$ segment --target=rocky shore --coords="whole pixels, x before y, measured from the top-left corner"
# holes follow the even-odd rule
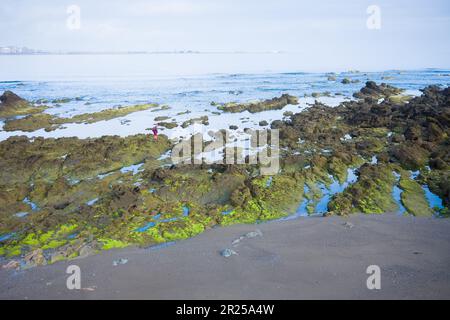
[[[147,104],[130,106],[108,109],[93,113],[80,114],[70,118],[64,118],[42,112],[48,108],[47,106],[34,107],[28,106],[28,109],[17,108],[17,103],[23,104],[23,99],[17,101],[16,104],[8,104],[4,103],[0,104],[0,115],[10,115],[10,117],[6,117],[3,130],[8,131],[19,131],[32,132],[42,128],[46,131],[52,131],[63,127],[64,124],[79,123],[87,124],[122,117],[135,112],[153,109],[155,109],[159,106],[155,104]],[[8,102],[11,98],[6,98],[12,94],[5,92],[2,97]],[[26,116],[17,118],[17,116],[21,115],[26,113]]]
[[[287,94],[283,94],[282,96],[262,101],[258,101],[246,103],[228,103],[216,106],[221,110],[225,112],[238,113],[246,110],[252,113],[260,112],[266,110],[277,110],[281,109],[287,105],[290,104],[294,105],[298,104],[298,98]],[[211,104],[214,106],[217,104],[213,103]]]
[[[111,136],[90,139],[64,138],[55,139],[11,137],[0,143],[0,255],[6,268],[21,269],[91,255],[102,250],[136,245],[144,247],[191,237],[217,225],[258,222],[288,217],[304,206],[308,214],[345,215],[356,213],[380,213],[404,210],[404,214],[446,217],[449,213],[450,200],[449,165],[450,88],[425,87],[421,96],[407,99],[401,96],[401,89],[368,81],[354,99],[333,108],[317,102],[303,112],[286,115],[285,119],[273,121],[269,126],[280,131],[281,171],[275,176],[260,176],[260,165],[205,165],[169,165],[164,157],[174,144],[163,134],[157,142],[143,134],[125,137]],[[41,128],[55,128],[63,123],[19,98],[5,93],[0,108],[0,115],[6,120],[4,129],[21,130]],[[233,104],[217,108],[225,112],[258,112],[268,109],[281,109],[287,104],[296,103],[298,98],[287,96],[248,104]],[[118,116],[117,112],[137,112],[134,107],[79,116],[81,121],[94,121]],[[427,197],[429,193],[442,199],[442,204],[434,208]],[[186,127],[197,121],[208,121],[208,117],[191,120]],[[10,119],[20,114],[26,117]]]

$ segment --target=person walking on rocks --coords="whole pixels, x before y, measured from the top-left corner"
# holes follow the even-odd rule
[[[152,128],[153,135],[155,142],[158,138],[158,130],[156,125]]]

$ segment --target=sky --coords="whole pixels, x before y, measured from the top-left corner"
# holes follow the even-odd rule
[[[270,51],[297,52],[306,65],[318,66],[325,61],[335,61],[336,65],[348,64],[353,61],[357,64],[369,67],[382,60],[386,65],[414,68],[427,67],[449,68],[450,44],[449,38],[450,26],[450,0],[317,0],[313,1],[291,0],[102,0],[2,0],[0,4],[0,46],[25,46],[36,49],[56,51],[146,51],[188,50],[205,51],[247,51],[251,52]],[[376,5],[380,10],[380,29],[369,29],[366,24],[371,15],[366,12],[370,5]],[[68,28],[68,20],[72,16],[66,11],[71,4],[80,8],[80,29]]]

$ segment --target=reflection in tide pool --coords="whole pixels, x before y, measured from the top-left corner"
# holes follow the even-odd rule
[[[135,231],[140,232],[144,232],[153,227],[157,224],[153,222],[150,222],[148,223],[142,227],[136,229]]]
[[[430,207],[433,209],[437,208],[438,209],[443,209],[443,202],[441,198],[437,195],[430,191],[429,187],[425,185],[422,186],[422,187],[425,193],[425,195]]]
[[[292,215],[281,219],[282,220],[289,220],[297,218],[302,216],[306,216],[308,215],[307,211],[307,207],[309,203],[310,200],[306,198],[302,201],[302,202],[298,209],[297,209],[296,213]],[[306,195],[308,194],[310,190],[308,186],[305,183],[304,188],[304,195]]]
[[[0,235],[0,242],[2,242],[8,240],[14,236],[14,233],[10,233],[6,234]]]
[[[371,159],[371,160],[370,164],[374,165],[378,163],[378,159],[377,156],[373,156]]]
[[[393,173],[396,179],[396,185],[394,185],[392,193],[392,195],[396,203],[399,208],[398,214],[402,215],[406,212],[406,208],[403,205],[401,201],[401,195],[403,191],[403,190],[398,187],[398,183],[400,179],[401,175],[398,173],[394,171]]]
[[[97,198],[95,198],[85,203],[88,204],[86,205],[90,206],[94,205],[99,199]]]
[[[26,216],[30,213],[26,212],[19,212],[15,214],[16,217],[21,218],[27,217]]]
[[[410,171],[410,175],[411,179],[415,180],[420,174],[420,171],[418,170],[414,171]]]
[[[157,223],[164,223],[173,222],[179,220],[179,218],[178,217],[174,217],[163,219],[161,219],[161,213],[157,213],[152,219],[156,221],[154,222],[149,222],[145,225],[142,227],[135,229],[135,231],[140,232],[144,232],[151,228],[156,226]],[[183,217],[187,217],[188,216],[190,212],[190,208],[184,205],[185,206],[182,206],[183,213]]]
[[[313,212],[320,215],[326,213],[328,210],[328,204],[331,199],[335,194],[343,192],[348,186],[356,182],[358,177],[357,178],[356,172],[357,168],[348,168],[347,171],[347,178],[345,182],[341,184],[334,177],[330,175],[332,182],[328,188],[323,183],[317,184],[322,193],[322,197],[317,203],[315,207]],[[287,220],[308,216],[310,215],[307,209],[308,205],[312,203],[312,200],[305,198],[300,205],[295,214],[281,219],[282,220]],[[304,196],[310,192],[310,188],[306,185],[304,185]]]
[[[132,165],[125,167],[121,168],[120,171],[121,173],[125,173],[132,172],[133,175],[135,175],[139,172],[143,170],[142,169],[141,167],[145,164],[144,163],[140,163],[138,164]]]
[[[430,191],[429,187],[426,185],[421,185],[422,188],[425,194],[429,207],[436,211],[444,208],[442,199],[437,195]],[[410,175],[411,179],[415,180],[420,174],[420,170],[416,170],[418,171],[410,171]],[[431,171],[430,167],[426,166],[428,167],[425,167],[427,171]]]
[[[222,211],[222,215],[227,215],[231,214],[234,210],[229,209],[231,210]]]
[[[38,211],[39,209],[39,207],[27,197],[23,199],[23,203],[29,205],[31,207],[32,211]]]

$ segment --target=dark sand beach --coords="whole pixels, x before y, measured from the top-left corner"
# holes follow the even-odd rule
[[[303,218],[287,221],[268,222],[256,225],[238,225],[211,229],[193,238],[162,247],[115,249],[82,259],[67,261],[20,271],[0,270],[0,299],[339,299],[450,299],[450,219],[442,219],[385,214],[381,215],[356,215],[349,217]],[[81,268],[81,290],[67,290],[66,285],[66,267],[74,263]],[[366,286],[366,268],[370,265],[378,265],[381,270],[381,290],[368,290]],[[221,255],[221,250],[229,248],[238,253],[226,258]],[[242,238],[237,245],[232,245],[233,240],[256,230],[261,231]],[[114,266],[112,262],[127,259],[126,263]]]

